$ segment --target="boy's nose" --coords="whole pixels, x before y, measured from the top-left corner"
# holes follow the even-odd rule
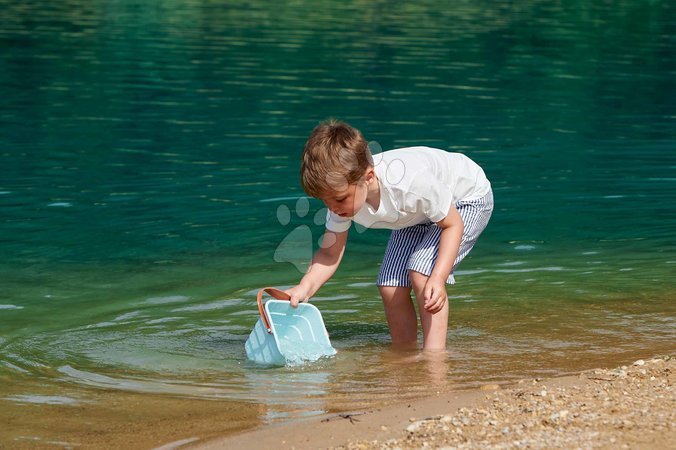
[[[339,214],[338,210],[336,209],[334,204],[328,202],[324,202],[326,207],[332,212],[335,214]]]

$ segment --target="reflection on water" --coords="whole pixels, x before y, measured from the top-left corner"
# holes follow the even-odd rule
[[[0,60],[0,163],[0,419],[11,426],[0,431],[0,440],[35,438],[35,422],[55,431],[52,440],[121,447],[124,432],[147,437],[154,416],[166,419],[164,432],[180,440],[215,416],[222,432],[324,412],[341,411],[529,376],[554,375],[673,351],[674,325],[675,130],[673,1],[560,4],[533,0],[517,2],[464,2],[449,9],[427,0],[415,4],[376,2],[301,2],[275,6],[254,2],[163,2],[0,2],[3,13]],[[292,242],[299,254],[310,254],[322,230],[314,221],[320,203],[299,201],[298,158],[305,137],[318,120],[336,115],[358,126],[374,146],[428,145],[465,153],[483,165],[495,189],[496,210],[485,235],[457,273],[458,285],[452,288],[448,354],[392,350],[374,280],[388,234],[379,231],[353,233],[341,270],[316,298],[338,355],[315,364],[293,368],[263,368],[247,363],[242,346],[257,317],[254,292],[265,285],[289,286],[301,276],[296,266],[274,257],[282,242]],[[89,412],[100,441],[88,439],[72,410],[76,406]],[[173,415],[177,410],[193,413],[193,421]]]

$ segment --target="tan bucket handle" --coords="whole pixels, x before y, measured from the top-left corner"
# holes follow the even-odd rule
[[[265,312],[263,303],[262,298],[264,292],[268,293],[269,295],[278,300],[290,300],[290,295],[283,291],[279,289],[272,287],[267,287],[258,291],[257,297],[257,301],[260,314],[265,326],[268,333],[272,334],[271,324]]]

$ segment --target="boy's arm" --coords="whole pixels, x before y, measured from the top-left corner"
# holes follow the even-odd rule
[[[296,307],[298,303],[306,301],[315,294],[324,283],[330,279],[337,269],[343,256],[347,239],[348,231],[340,232],[334,232],[327,229],[323,235],[320,249],[316,252],[306,273],[298,285],[286,291],[291,297],[291,306]]]
[[[438,312],[444,305],[447,300],[446,285],[446,280],[450,274],[454,263],[458,254],[464,229],[464,224],[460,215],[454,205],[451,205],[447,216],[436,224],[442,229],[439,244],[438,257],[424,290],[425,296],[425,302],[424,306],[426,310],[432,313]]]

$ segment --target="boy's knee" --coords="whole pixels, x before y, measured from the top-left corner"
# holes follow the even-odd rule
[[[378,286],[378,288],[382,298],[384,299],[393,297],[395,295],[397,287],[393,286]]]
[[[388,303],[388,302],[397,301],[399,298],[408,296],[410,298],[411,287],[389,286],[378,286],[383,302]]]
[[[424,287],[429,277],[419,272],[413,270],[409,270],[409,278],[413,286],[414,290],[420,289]]]

